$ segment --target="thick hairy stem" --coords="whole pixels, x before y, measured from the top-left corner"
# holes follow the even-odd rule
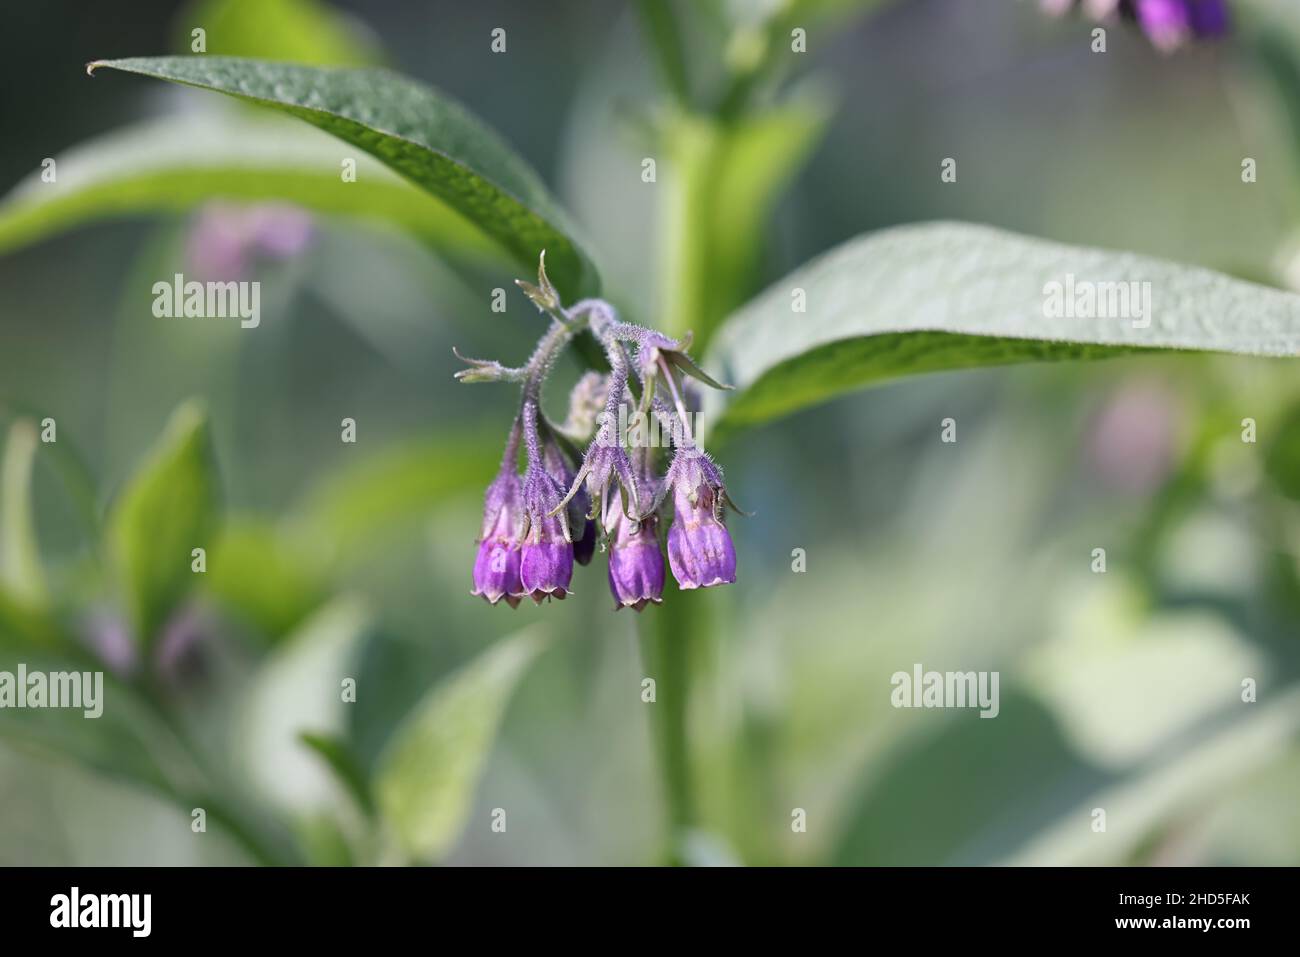
[[[607,443],[611,441],[617,428],[619,410],[623,404],[627,386],[627,360],[620,343],[611,341],[606,344],[609,361],[611,366],[600,435],[600,439]]]
[[[557,358],[573,337],[584,326],[583,322],[565,322],[553,320],[548,330],[539,341],[525,368],[521,400],[521,408],[530,401],[540,406],[541,389]]]
[[[515,472],[517,468],[519,446],[521,437],[521,424],[517,418],[510,431],[502,458],[501,471]]]
[[[524,438],[528,464],[530,468],[542,468],[542,456],[540,438],[538,426],[538,410],[536,402],[526,398],[524,402],[522,414]]]

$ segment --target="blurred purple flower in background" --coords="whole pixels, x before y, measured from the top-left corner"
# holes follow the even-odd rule
[[[137,667],[136,648],[128,628],[124,620],[108,610],[101,610],[94,613],[86,623],[83,633],[85,642],[93,653],[102,661],[108,670],[119,677],[129,677]]]
[[[206,675],[210,648],[206,647],[215,638],[215,629],[210,617],[191,603],[177,609],[159,631],[151,656],[153,672],[164,688],[179,689],[191,686]],[[141,666],[140,649],[124,616],[107,609],[102,609],[89,616],[82,633],[85,643],[106,668],[119,678],[130,679],[139,673]]]
[[[1125,385],[1107,400],[1094,417],[1085,441],[1085,455],[1090,470],[1109,486],[1133,494],[1147,494],[1161,486],[1173,468],[1182,416],[1174,394],[1161,384],[1150,382],[1132,382]]]
[[[208,649],[205,647],[212,638],[213,630],[212,624],[202,612],[192,606],[175,613],[163,628],[154,652],[154,667],[165,688],[180,689],[203,679],[208,671]]]
[[[309,247],[315,235],[315,228],[310,215],[293,206],[277,205],[236,206],[213,202],[199,212],[189,235],[187,249],[188,267],[199,281],[240,281],[249,277],[258,259],[287,260],[299,255]]]
[[[1041,7],[1051,14],[1062,15],[1077,8],[1092,20],[1101,21],[1119,17],[1137,22],[1155,46],[1164,51],[1175,50],[1191,39],[1208,39],[1225,35],[1230,28],[1229,0],[1041,0]]]

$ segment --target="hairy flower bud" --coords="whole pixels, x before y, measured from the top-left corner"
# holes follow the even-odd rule
[[[674,340],[652,330],[641,337],[637,347],[636,362],[638,372],[643,380],[662,372],[667,373],[674,370],[716,389],[729,391],[732,387],[719,382],[704,372],[687,353],[692,338],[689,332],[680,340]]]
[[[473,572],[474,584],[473,595],[480,595],[493,605],[503,599],[512,607],[517,607],[524,592],[520,576],[523,515],[520,480],[513,471],[503,470],[486,492],[482,533]]]
[[[601,504],[603,518],[603,503],[618,496],[609,495],[611,485],[617,482],[625,498],[631,501],[633,509],[638,509],[638,492],[627,452],[617,443],[615,431],[611,428],[603,431],[592,443],[584,457],[584,461],[563,499],[566,505],[581,496],[591,501]]]
[[[606,376],[590,370],[583,375],[571,390],[567,417],[560,429],[571,441],[584,442],[595,433],[598,417],[605,404],[609,384]]]

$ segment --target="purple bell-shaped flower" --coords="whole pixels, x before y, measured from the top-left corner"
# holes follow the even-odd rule
[[[521,572],[523,511],[520,479],[512,470],[504,469],[486,490],[483,527],[473,573],[474,583],[473,595],[480,595],[493,606],[503,599],[512,607],[517,607],[524,592],[521,582]]]
[[[668,560],[674,576],[683,590],[733,583],[736,579],[736,556],[733,542],[723,520],[723,511],[727,500],[720,470],[703,453],[691,448],[678,450],[666,479],[673,492],[674,519],[668,535]]]
[[[530,467],[525,475],[523,491],[524,504],[529,526],[524,536],[520,567],[520,574],[523,593],[529,595],[537,603],[552,597],[562,600],[568,595],[573,570],[574,547],[568,538],[567,517],[559,506],[562,491],[557,481],[541,467]]]
[[[609,584],[616,603],[616,610],[627,607],[640,611],[649,603],[661,603],[665,580],[665,565],[657,535],[658,516],[653,512],[638,522],[624,514],[620,497],[615,497],[606,510],[604,523],[609,532]]]

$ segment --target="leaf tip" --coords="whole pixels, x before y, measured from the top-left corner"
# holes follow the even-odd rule
[[[97,68],[106,64],[107,61],[101,60],[87,62],[85,67],[87,75],[93,77]]]

